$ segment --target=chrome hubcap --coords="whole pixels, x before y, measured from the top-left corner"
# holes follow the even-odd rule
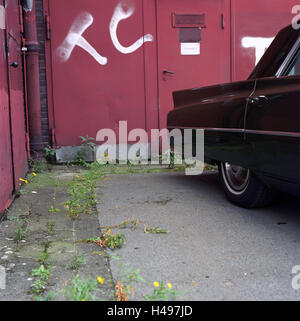
[[[241,192],[248,186],[250,173],[249,169],[234,165],[227,162],[226,162],[222,164],[224,173],[226,177],[226,180],[232,189],[237,192]]]

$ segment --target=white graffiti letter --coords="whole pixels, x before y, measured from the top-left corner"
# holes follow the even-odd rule
[[[296,15],[292,20],[292,27],[296,30],[300,29],[300,5],[295,5],[292,9],[292,14],[296,14]]]
[[[258,63],[264,54],[266,49],[268,48],[274,39],[274,38],[254,37],[244,37],[242,40],[242,46],[245,48],[255,48],[255,52],[256,58],[255,65]]]
[[[120,2],[118,6],[115,9],[110,25],[110,33],[112,41],[117,50],[124,54],[129,54],[135,51],[141,47],[145,42],[152,42],[154,37],[150,34],[145,35],[139,39],[133,44],[131,46],[127,47],[122,46],[119,41],[117,35],[117,30],[119,22],[123,20],[127,19],[132,16],[135,10],[134,6],[131,4],[128,5],[126,10],[123,8],[124,2]]]
[[[93,16],[87,12],[83,12],[76,18],[70,29],[68,34],[62,44],[58,47],[57,52],[58,57],[62,62],[66,62],[70,57],[75,46],[79,46],[90,54],[99,64],[103,65],[107,65],[107,58],[100,55],[87,41],[82,35],[93,23]]]

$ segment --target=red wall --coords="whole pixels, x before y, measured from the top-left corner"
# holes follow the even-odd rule
[[[46,50],[50,130],[54,133],[56,147],[78,145],[80,141],[78,135],[95,137],[98,130],[105,128],[111,128],[117,131],[119,121],[128,120],[129,129],[136,128],[151,129],[165,126],[167,112],[172,108],[172,91],[186,88],[203,86],[218,83],[246,79],[249,75],[268,44],[281,28],[291,23],[292,17],[292,7],[297,4],[297,0],[167,0],[129,0],[124,2],[123,8],[125,12],[131,7],[135,10],[118,24],[117,37],[122,46],[128,47],[144,35],[151,34],[153,39],[130,53],[123,53],[114,46],[110,34],[110,24],[116,7],[120,4],[122,0],[101,1],[97,0],[77,1],[72,2],[56,0],[44,0],[44,15],[49,15],[51,28],[51,41],[46,41]],[[180,52],[179,29],[172,24],[172,14],[205,14],[206,29],[202,27],[201,54],[197,56],[183,56]],[[79,46],[74,47],[68,59],[62,60],[58,53],[76,19],[82,24],[88,23],[89,16],[91,20],[82,35],[97,52],[108,59],[107,64],[98,63],[93,56]],[[171,70],[174,74],[163,75],[163,70]]]
[[[231,9],[232,7],[232,80],[234,81],[246,79],[249,76],[255,65],[256,59],[260,58],[260,51],[266,49],[265,44],[277,34],[279,30],[291,23],[293,16],[292,11],[292,7],[300,3],[296,0],[253,0],[249,1],[245,0],[232,0]]]

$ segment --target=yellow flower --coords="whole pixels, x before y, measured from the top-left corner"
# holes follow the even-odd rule
[[[155,281],[154,283],[153,281],[153,285],[156,287],[159,287],[159,282]]]
[[[35,176],[36,176],[38,175],[34,172],[31,173]]]
[[[104,283],[104,279],[102,277],[98,276],[97,279],[99,284],[103,284]]]
[[[28,180],[20,178],[19,180],[23,182],[25,182],[25,184],[28,184]]]
[[[83,301],[85,301],[85,299],[80,300]]]
[[[169,289],[172,289],[172,284],[170,283],[166,284],[168,285]]]

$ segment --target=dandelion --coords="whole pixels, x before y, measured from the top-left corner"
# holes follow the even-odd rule
[[[153,281],[153,285],[156,287],[159,287],[159,282],[155,281],[154,283]]]
[[[172,289],[172,285],[173,284],[169,283],[167,284],[169,289]]]
[[[20,178],[19,180],[23,182],[25,182],[25,184],[28,184],[28,180]]]
[[[80,300],[83,302],[86,300],[84,299]]]
[[[104,283],[104,279],[102,277],[98,276],[97,279],[99,284],[103,284]]]
[[[33,176],[37,176],[38,175],[34,172],[32,172]]]

